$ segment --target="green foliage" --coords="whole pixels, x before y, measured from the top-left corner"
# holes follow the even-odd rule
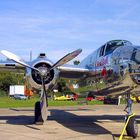
[[[1,70],[0,75],[0,89],[3,91],[8,92],[9,88],[10,85],[23,84],[24,84],[24,76],[20,74],[16,74],[11,72],[4,71],[3,73]]]
[[[66,82],[66,80],[65,79],[61,79],[59,80],[57,86],[58,84],[58,91],[61,93],[66,95],[67,94],[71,93],[71,90],[67,87]]]
[[[6,96],[6,92],[2,90],[0,90],[0,97],[5,97]]]
[[[94,91],[101,89],[105,87],[105,83],[96,83],[95,85],[89,86],[83,86],[79,88],[74,90],[76,92],[81,93],[89,91],[96,90]]]
[[[78,60],[77,60],[73,61],[74,66],[75,65],[77,65],[81,62]]]

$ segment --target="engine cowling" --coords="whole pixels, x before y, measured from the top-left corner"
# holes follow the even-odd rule
[[[33,61],[31,64],[31,66],[36,68],[40,70],[42,69],[46,69],[47,73],[45,77],[44,78],[45,85],[46,89],[50,88],[48,87],[54,85],[59,75],[59,71],[57,69],[53,69],[49,71],[49,68],[54,64],[49,60],[36,60],[37,61]],[[40,90],[42,85],[42,81],[41,76],[38,71],[31,69],[27,68],[26,75],[27,81],[30,83],[28,83],[30,86],[30,88],[37,89],[39,89]]]

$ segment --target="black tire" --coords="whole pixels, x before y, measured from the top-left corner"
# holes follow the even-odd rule
[[[38,100],[35,104],[35,110],[34,114],[35,118],[35,123],[38,124],[43,124],[43,120],[41,114],[40,102]]]
[[[127,135],[132,137],[135,138],[138,136],[138,125],[134,116],[132,117],[131,117],[126,128]]]

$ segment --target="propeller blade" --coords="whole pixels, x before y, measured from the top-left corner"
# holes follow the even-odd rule
[[[51,70],[64,64],[68,62],[77,56],[82,52],[82,49],[78,49],[78,50],[72,52],[66,55],[54,64],[50,69]]]
[[[8,58],[16,62],[17,63],[18,63],[26,67],[28,67],[37,71],[39,71],[39,70],[33,67],[32,67],[26,63],[22,61],[22,59],[18,56],[8,51],[4,50],[2,50],[1,53]]]
[[[42,118],[44,122],[47,120],[48,115],[48,111],[47,106],[48,108],[47,94],[45,89],[45,85],[43,79],[42,81],[42,86],[41,97],[40,101],[41,113]]]

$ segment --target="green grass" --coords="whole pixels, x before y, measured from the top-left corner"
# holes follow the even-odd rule
[[[6,97],[0,97],[0,108],[7,108],[16,107],[14,108],[19,107],[34,107],[35,102],[38,101],[39,101],[39,97],[35,97],[28,100],[16,100],[12,98]],[[86,104],[85,99],[83,98],[81,99],[76,100],[78,101],[59,101],[49,100],[49,106],[73,106]],[[88,101],[89,106],[90,105],[99,104],[103,104],[103,102],[99,101]]]
[[[4,108],[19,107],[33,107],[35,103],[38,99],[37,98],[33,98],[28,100],[16,100],[12,98],[6,97],[0,97],[0,108]]]
[[[89,91],[93,91],[98,89],[96,88],[101,89],[105,87],[106,87],[105,83],[96,83],[96,84],[91,86],[87,86],[79,87],[79,88],[74,90],[74,92],[81,93]]]

